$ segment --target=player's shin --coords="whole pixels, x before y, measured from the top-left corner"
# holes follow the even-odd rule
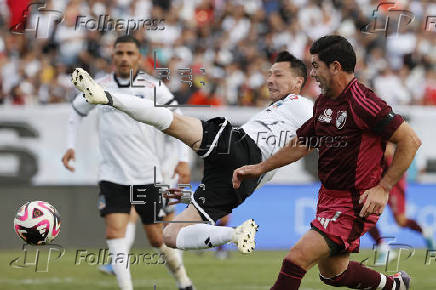
[[[306,270],[302,268],[296,264],[287,259],[284,259],[282,265],[280,272],[277,279],[275,283],[270,290],[290,290],[299,289],[300,283],[301,285],[301,280],[304,276],[306,274]]]
[[[162,107],[156,107],[153,101],[146,99],[141,99],[137,97],[132,95],[108,92],[112,100],[112,106],[126,113],[131,117],[137,121],[145,123],[154,127],[160,130],[164,130],[168,128],[173,120],[173,113],[166,108]]]
[[[176,251],[176,249],[170,248],[164,244],[160,247],[155,247],[156,251],[163,255],[165,260],[165,264],[169,271],[174,277],[176,279],[177,285],[179,288],[183,289],[187,287],[192,286],[192,282],[187,275],[186,270],[184,266],[180,255]]]
[[[186,250],[203,249],[219,246],[232,241],[235,229],[228,227],[216,226],[204,224],[197,224],[184,227],[179,231],[176,240],[176,248]]]
[[[135,238],[135,231],[136,227],[135,223],[129,222],[126,228],[126,230],[125,237],[124,237],[127,248],[128,252],[129,251],[134,242]]]
[[[342,274],[329,278],[320,275],[320,278],[325,284],[336,287],[347,287],[351,289],[372,289],[395,290],[405,290],[409,288],[410,279],[405,272],[400,272],[392,276],[387,276],[366,267],[357,262],[350,261],[347,269]]]
[[[128,251],[126,243],[124,238],[117,238],[113,239],[107,240],[107,243],[112,259],[111,263],[117,279],[120,289],[125,290],[129,290],[133,289],[130,271],[128,263]]]

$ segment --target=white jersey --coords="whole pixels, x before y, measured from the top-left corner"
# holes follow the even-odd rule
[[[242,126],[245,132],[254,140],[261,151],[262,155],[262,160],[266,160],[296,136],[296,130],[302,126],[306,121],[312,117],[313,111],[313,101],[299,95],[290,94],[286,97],[273,103],[262,111],[253,116],[249,121]],[[276,171],[276,170],[267,173],[263,177],[259,186],[270,180]]]
[[[163,133],[151,126],[136,121],[125,113],[110,106],[97,106],[87,103],[80,93],[73,102],[73,109],[82,117],[87,115],[92,109],[97,108],[98,112],[99,127],[100,153],[101,160],[99,168],[99,180],[104,180],[119,184],[128,185],[162,183],[162,176],[158,152],[163,148]],[[154,88],[156,88],[156,103],[160,105],[173,105],[177,104],[174,97],[165,85],[146,73],[141,72],[135,77],[131,87],[128,79],[118,79],[113,73],[96,80],[102,87],[114,92],[133,95],[141,98],[154,99]],[[185,154],[187,150],[176,152],[167,152],[166,158],[175,158],[181,161],[187,161],[179,154]],[[187,146],[172,137],[164,140],[167,142],[177,143],[174,148]],[[156,180],[154,180],[154,168],[156,168]],[[71,148],[74,144],[69,144]]]

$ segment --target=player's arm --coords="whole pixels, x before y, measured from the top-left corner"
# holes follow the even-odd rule
[[[413,129],[404,121],[396,130],[392,136],[389,141],[396,144],[396,148],[394,152],[392,164],[388,169],[386,173],[383,177],[380,182],[380,186],[389,192],[392,188],[401,178],[409,167],[414,158],[417,151],[422,143],[421,141]]]
[[[421,143],[419,139],[411,128],[403,119],[400,115],[394,113],[389,105],[384,101],[379,98],[369,89],[363,89],[360,95],[355,93],[351,99],[351,104],[353,111],[353,117],[357,122],[358,126],[365,131],[369,131],[386,141],[390,141],[399,146],[394,154],[393,161],[390,167],[384,176],[377,185],[365,191],[360,197],[359,203],[364,203],[360,213],[360,217],[366,217],[372,214],[381,214],[386,206],[391,188],[398,182],[411,163],[415,154]],[[363,92],[365,97],[362,97]]]
[[[74,173],[75,168],[70,165],[70,161],[75,161],[75,150],[74,150],[76,142],[77,134],[80,124],[83,118],[87,116],[87,115],[94,107],[93,105],[86,103],[81,94],[80,94],[74,99],[72,104],[72,108],[68,122],[67,129],[67,149],[61,160],[65,168]]]
[[[235,189],[239,188],[240,185],[243,180],[249,178],[256,178],[268,172],[281,167],[285,166],[289,164],[297,161],[306,155],[313,150],[313,149],[299,142],[298,137],[294,137],[291,141],[268,159],[260,163],[253,165],[244,166],[235,170],[233,174],[232,182]]]

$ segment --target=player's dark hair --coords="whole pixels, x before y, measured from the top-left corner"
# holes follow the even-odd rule
[[[343,71],[349,72],[353,72],[356,64],[356,56],[354,50],[352,46],[347,39],[341,36],[333,35],[325,36],[320,38],[313,43],[310,49],[310,54],[318,54],[318,58],[322,61],[328,66],[334,61],[338,61],[341,65]]]
[[[134,43],[138,49],[140,48],[140,44],[138,40],[134,37],[130,35],[122,35],[117,38],[114,44],[114,48],[118,43]]]
[[[299,77],[303,77],[304,79],[302,86],[302,88],[303,88],[307,80],[307,68],[305,64],[302,60],[298,59],[292,54],[287,51],[281,51],[277,56],[274,63],[281,62],[289,62],[291,68]]]

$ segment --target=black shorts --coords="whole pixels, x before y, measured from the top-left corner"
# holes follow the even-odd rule
[[[232,128],[232,125],[224,118],[214,118],[207,121],[202,121],[203,131],[203,139],[199,150],[198,155],[204,159],[204,172],[201,184],[193,194],[192,203],[196,208],[204,220],[213,223],[219,219],[232,212],[232,210],[240,205],[248,196],[252,194],[258,184],[258,179],[248,179],[242,182],[238,190],[233,189],[232,180],[233,171],[238,168],[245,165],[256,164],[261,162],[261,151],[252,139],[244,132],[242,128]]]
[[[159,192],[159,189],[152,184],[144,185],[136,185],[132,186],[132,193],[131,190],[131,186],[127,185],[121,185],[106,181],[100,181],[99,186],[100,190],[98,204],[98,208],[100,211],[100,216],[103,217],[107,214],[112,213],[130,213],[132,204],[141,219],[142,223],[146,225],[155,223],[155,221],[161,221],[164,215],[162,208],[162,199]]]

